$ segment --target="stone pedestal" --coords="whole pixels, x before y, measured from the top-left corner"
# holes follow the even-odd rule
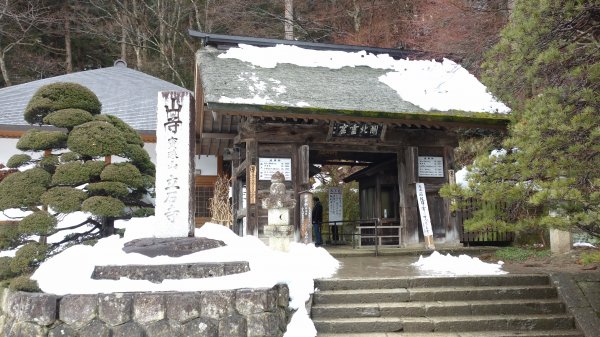
[[[554,254],[560,254],[569,252],[571,250],[572,242],[572,236],[571,232],[555,229],[550,229],[550,242],[551,252]]]
[[[271,248],[281,251],[288,251],[290,242],[294,241],[294,232],[292,224],[290,224],[289,209],[295,207],[295,201],[288,196],[286,192],[284,181],[284,175],[277,171],[272,177],[272,182],[269,196],[262,200],[262,206],[268,210],[268,225],[264,227],[264,233],[269,239],[268,243]]]

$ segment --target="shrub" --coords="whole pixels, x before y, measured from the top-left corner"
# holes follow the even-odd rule
[[[46,204],[54,210],[61,213],[69,213],[79,211],[81,208],[81,203],[87,198],[87,194],[82,190],[70,187],[55,187],[42,194],[41,199],[42,203]]]
[[[80,158],[79,154],[78,154],[74,152],[67,152],[60,155],[60,162],[63,163],[71,162],[79,160]]]
[[[86,161],[85,163],[77,162],[70,162],[59,165],[52,177],[52,185],[75,186],[80,185],[98,178],[104,166],[104,162],[100,161]]]
[[[12,249],[16,247],[20,244],[21,235],[18,230],[18,224],[4,224],[0,226],[0,250],[5,250]]]
[[[114,155],[118,155],[124,153],[127,144],[125,138],[122,134],[116,127],[109,123],[100,121],[94,121],[79,125],[72,130],[68,138],[67,143],[69,149],[84,156],[93,157]]]
[[[46,257],[48,247],[46,245],[38,243],[27,243],[16,252],[15,257],[11,261],[10,266],[13,273],[19,274],[23,274],[34,270]]]
[[[46,235],[56,226],[57,222],[56,218],[45,211],[37,211],[25,217],[19,222],[18,229],[20,233],[31,235]]]
[[[121,182],[125,184],[134,188],[140,188],[144,186],[144,181],[140,172],[137,167],[129,163],[115,163],[117,164],[112,164],[105,167],[100,176],[102,181],[110,181]]]
[[[8,279],[13,277],[17,275],[11,270],[10,265],[12,259],[11,257],[3,256],[5,257],[0,257],[0,281]]]
[[[89,122],[93,120],[92,114],[87,111],[80,109],[63,109],[51,113],[44,117],[43,120],[44,124],[49,124],[59,128],[64,128],[71,129],[78,125],[83,124]]]
[[[20,138],[16,145],[17,149],[24,151],[40,151],[48,149],[56,149],[65,148],[67,143],[67,133],[60,131],[44,131],[36,129],[30,129]]]
[[[47,85],[40,88],[32,97],[24,112],[24,117],[27,122],[31,124],[42,124],[44,117],[53,112],[64,109],[81,109],[86,111],[93,115],[99,114],[101,110],[101,103],[92,91],[81,85],[74,83],[62,83],[60,82]]]
[[[111,197],[105,196],[94,196],[85,200],[82,204],[82,210],[93,214],[98,216],[113,217],[117,217],[125,215],[125,204],[119,200]]]
[[[17,168],[26,164],[30,162],[32,158],[28,155],[26,154],[17,154],[12,156],[11,156],[7,162],[6,166],[10,168]]]
[[[135,210],[132,215],[134,217],[146,217],[155,215],[155,209],[153,208],[148,208],[144,207]]]
[[[94,120],[107,122],[111,124],[117,128],[121,132],[125,139],[128,144],[135,144],[141,146],[145,145],[143,141],[139,134],[130,126],[126,123],[117,117],[112,115],[98,115],[94,117]]]
[[[38,206],[41,194],[43,194],[50,183],[51,175],[43,169],[36,168],[21,172],[16,172],[6,177],[0,184],[0,210],[12,208],[23,208],[31,206]]]
[[[120,182],[106,181],[101,182],[88,184],[86,188],[89,193],[94,196],[110,196],[119,198],[120,197],[124,197],[129,194],[129,190],[126,184]]]
[[[10,282],[9,289],[14,290],[12,291],[34,292],[41,292],[41,290],[38,285],[37,281],[33,280],[30,279],[29,276],[24,275],[22,276],[17,277]]]
[[[126,158],[130,159],[133,165],[134,164],[143,174],[147,174],[153,176],[155,175],[155,166],[146,150],[140,146],[133,144],[128,144],[123,155]]]
[[[52,174],[56,171],[56,167],[59,163],[59,157],[55,155],[50,155],[42,158],[38,163],[38,167]]]

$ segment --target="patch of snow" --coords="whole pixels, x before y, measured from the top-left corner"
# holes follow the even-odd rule
[[[507,272],[502,270],[503,261],[496,264],[486,263],[475,257],[471,257],[463,254],[456,257],[449,254],[443,255],[436,251],[435,251],[428,257],[420,256],[419,260],[411,264],[424,272],[426,272],[431,275],[442,276],[478,275],[496,275],[507,274]]]
[[[507,150],[505,149],[495,149],[490,152],[490,158],[493,157],[497,157],[506,156],[507,154]]]
[[[268,68],[273,68],[280,64],[292,64],[303,67],[323,67],[331,69],[340,69],[344,67],[352,67],[365,66],[377,69],[386,69],[391,71],[381,76],[379,80],[397,92],[402,99],[412,103],[428,111],[435,110],[440,111],[459,110],[473,112],[484,112],[505,114],[511,111],[508,107],[495,99],[477,79],[460,65],[448,59],[438,62],[434,60],[410,60],[406,59],[396,60],[387,54],[373,55],[365,51],[351,52],[304,49],[296,46],[282,45],[271,47],[259,47],[241,44],[236,48],[231,48],[217,57],[222,58],[231,58],[247,62],[257,67]]]
[[[275,102],[268,96],[263,96],[255,95],[254,97],[250,98],[242,98],[240,97],[236,98],[232,98],[224,96],[221,96],[218,101],[221,103],[226,103],[249,104],[272,104]]]
[[[314,291],[314,279],[332,276],[339,267],[339,262],[329,255],[325,249],[309,244],[292,243],[288,252],[274,251],[257,238],[252,236],[240,237],[224,226],[208,223],[196,230],[195,235],[223,241],[227,246],[178,257],[159,256],[152,258],[136,253],[126,254],[122,249],[125,242],[148,235],[148,225],[155,217],[135,218],[128,221],[117,221],[116,228],[126,228],[123,239],[116,235],[99,240],[95,246],[79,245],[71,247],[44,262],[31,277],[36,280],[43,291],[60,295],[148,291],[198,291],[272,287],[277,284],[286,283],[290,291],[290,309],[297,310],[288,327],[287,337],[302,336],[316,336],[316,331],[304,307],[305,303]],[[201,262],[224,262],[226,261],[248,261],[251,270],[245,273],[212,278],[179,280],[165,280],[159,284],[141,280],[132,280],[125,278],[118,280],[94,280],[90,278],[95,265],[112,265],[143,264],[150,265]]]
[[[597,248],[596,246],[590,243],[586,242],[575,242],[573,245],[573,247],[582,247],[593,248]]]
[[[455,176],[456,184],[464,188],[468,187],[468,178],[469,170],[466,168],[468,167],[464,167],[459,170],[455,172]]]
[[[20,246],[12,250],[10,250],[0,251],[0,257],[14,257],[16,253],[20,248],[22,246]]]

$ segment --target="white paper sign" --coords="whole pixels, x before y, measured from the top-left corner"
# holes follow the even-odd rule
[[[339,221],[343,221],[343,207],[342,188],[333,187],[329,189],[329,222]]]
[[[416,190],[419,212],[420,214],[422,227],[424,236],[432,236],[433,234],[430,215],[427,202],[425,187],[423,183],[416,183]]]
[[[157,138],[156,149],[157,154],[156,177],[156,195],[155,218],[156,224],[150,229],[148,234],[155,237],[186,237],[194,231],[195,223],[192,204],[192,186],[194,168],[193,149],[190,141],[194,126],[191,108],[192,104],[191,92],[182,92],[166,91],[158,93],[156,134]]]
[[[266,180],[270,181],[273,174],[279,171],[284,175],[286,181],[292,181],[291,166],[291,158],[259,158],[259,180]]]
[[[443,157],[419,156],[418,159],[418,177],[444,177]]]

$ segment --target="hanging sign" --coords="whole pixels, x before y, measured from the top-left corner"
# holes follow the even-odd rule
[[[259,158],[259,180],[265,180],[270,181],[273,174],[278,171],[284,175],[286,181],[292,181],[291,166],[291,158]]]
[[[443,157],[423,156],[418,156],[418,177],[444,177]]]
[[[249,184],[250,194],[249,198],[250,200],[250,204],[256,204],[257,185],[256,176],[256,165],[250,165],[249,168]]]
[[[423,183],[416,183],[416,193],[419,211],[422,227],[423,232],[426,242],[427,248],[431,249],[435,249],[433,242],[433,234],[431,220],[427,202],[426,193],[425,187]]]
[[[339,221],[339,222],[343,221],[343,208],[342,189],[338,187],[330,187],[329,190],[329,222]]]
[[[334,122],[332,126],[332,131],[331,135],[334,137],[345,137],[368,138],[380,138],[382,133],[383,128],[383,124],[372,123],[362,122],[354,122],[350,123],[342,122]]]

